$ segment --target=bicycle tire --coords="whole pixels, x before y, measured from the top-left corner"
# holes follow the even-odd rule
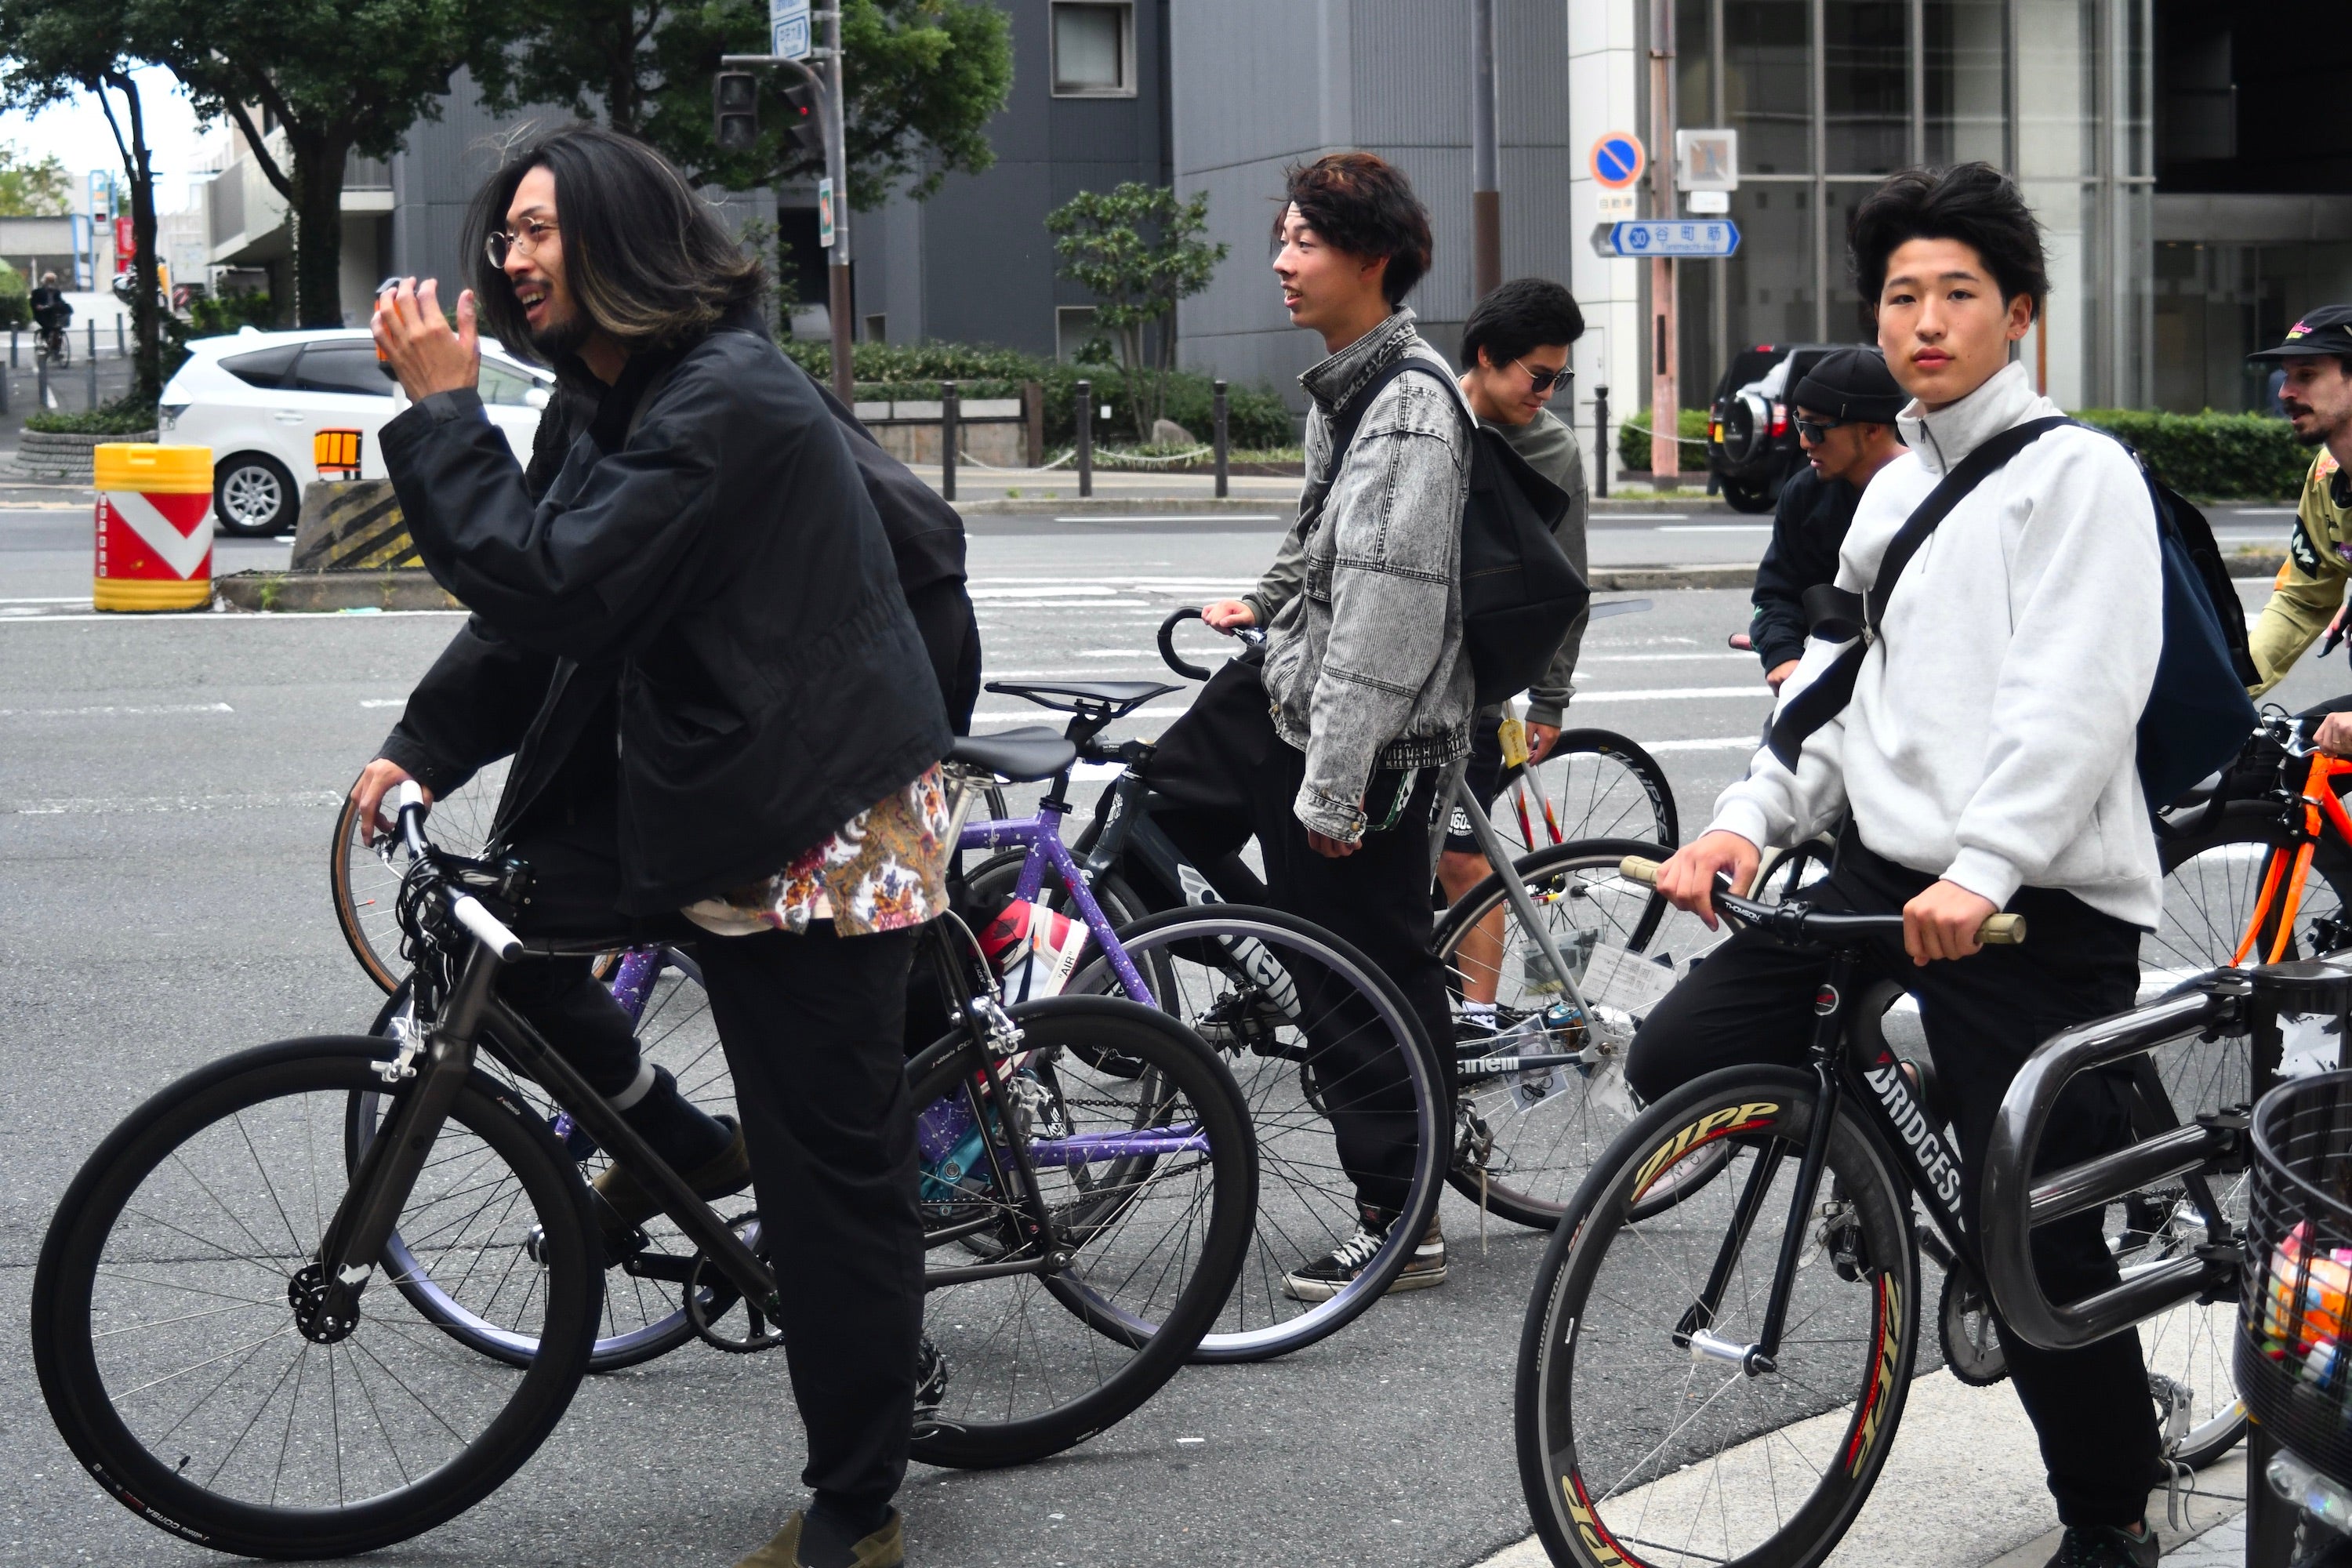
[[[402,877],[393,858],[404,862],[405,851],[384,839],[390,858],[360,842],[358,809],[347,790],[331,835],[330,885],[338,927],[353,955],[373,983],[388,994],[397,989],[405,973],[395,901]],[[463,785],[434,802],[431,814],[433,841],[436,847],[458,856],[476,857],[482,852],[506,780],[509,761],[502,759],[485,766]]]
[[[1292,1352],[1338,1331],[1380,1300],[1406,1267],[1434,1214],[1451,1144],[1438,1061],[1402,991],[1356,949],[1310,923],[1274,910],[1222,903],[1166,910],[1119,931],[1120,944],[1151,980],[1160,1007],[1208,1039],[1240,1087],[1258,1147],[1258,1201],[1241,1279],[1192,1357],[1203,1363],[1259,1362]],[[1393,1110],[1365,1110],[1363,1115],[1395,1117],[1400,1136],[1412,1137],[1413,1163],[1385,1243],[1359,1277],[1325,1301],[1296,1300],[1283,1285],[1290,1271],[1342,1244],[1360,1224],[1356,1191],[1340,1161],[1327,1106],[1341,1085],[1360,1083],[1367,1104],[1381,1094],[1397,1097]],[[1118,983],[1099,955],[1073,975],[1067,990],[1076,994],[1108,993]],[[1290,980],[1298,1012],[1259,1011],[1255,994]],[[1355,1062],[1327,1080],[1312,1079],[1313,1064],[1345,1058]],[[1227,1024],[1210,1017],[1229,997],[1241,999]],[[1327,985],[1297,984],[1320,972]]]
[[[659,1357],[696,1338],[684,1304],[682,1284],[666,1284],[636,1268],[642,1259],[660,1274],[676,1276],[696,1251],[666,1215],[656,1215],[640,1227],[648,1239],[643,1251],[607,1269],[604,1304],[588,1368],[593,1374],[620,1371]],[[731,1075],[715,1032],[698,966],[687,952],[664,947],[660,970],[635,1023],[643,1058],[671,1070],[685,1099],[713,1116],[734,1113]],[[404,1262],[405,1247],[397,1232],[387,1245],[394,1280],[420,1314],[476,1352],[510,1365],[527,1365],[536,1352],[536,1338],[499,1328],[450,1298],[426,1268]],[[556,1132],[558,1108],[537,1083],[511,1072],[487,1051],[479,1061],[482,1068]],[[576,1133],[583,1147],[566,1149],[583,1182],[591,1182],[609,1163],[609,1156]],[[404,980],[381,1008],[370,1036],[393,1038],[394,1020],[406,1011],[407,984]],[[357,1160],[374,1093],[354,1097],[347,1155]]]
[[[1544,761],[1514,776],[1508,773],[1490,812],[1506,845],[1531,851],[1550,843],[1596,837],[1640,839],[1665,846],[1669,851],[1679,843],[1679,817],[1671,782],[1654,757],[1631,738],[1604,729],[1580,728],[1562,731]],[[1548,825],[1539,807],[1530,807],[1528,826],[1537,839],[1521,831],[1512,787],[1517,777],[1527,777],[1551,805],[1551,822]]]
[[[1908,1199],[1883,1142],[1844,1105],[1831,1133],[1825,1192],[1848,1206],[1833,1219],[1822,1219],[1811,1246],[1833,1249],[1799,1270],[1788,1321],[1804,1328],[1782,1339],[1779,1365],[1756,1376],[1675,1342],[1696,1320],[1690,1282],[1706,1279],[1737,1205],[1771,1148],[1779,1152],[1711,1328],[1734,1343],[1752,1341],[1769,1288],[1798,1163],[1818,1100],[1810,1074],[1769,1067],[1728,1068],[1685,1086],[1645,1110],[1589,1175],[1546,1249],[1523,1324],[1514,1386],[1515,1441],[1524,1495],[1552,1562],[1587,1568],[1730,1562],[1745,1568],[1810,1568],[1828,1556],[1863,1506],[1893,1444],[1916,1359],[1920,1269]],[[1731,1148],[1733,1164],[1662,1216],[1650,1235],[1627,1236],[1638,1194],[1698,1150]],[[1643,1286],[1622,1276],[1685,1254],[1697,1271]],[[1811,1492],[1790,1504],[1785,1479],[1811,1470]],[[1851,1246],[1854,1278],[1848,1279],[1839,1245]],[[1686,1510],[1689,1533],[1672,1537]]]
[[[68,1186],[44,1239],[31,1300],[36,1371],[49,1410],[73,1454],[116,1500],[172,1534],[223,1551],[266,1558],[341,1556],[413,1538],[484,1499],[530,1458],[561,1418],[584,1373],[601,1287],[585,1193],[538,1120],[480,1074],[463,1086],[411,1204],[433,1205],[441,1184],[462,1181],[463,1134],[517,1175],[541,1235],[537,1258],[542,1354],[513,1378],[484,1380],[478,1361],[446,1362],[431,1354],[441,1336],[404,1329],[405,1298],[383,1289],[365,1293],[352,1340],[381,1325],[336,1373],[332,1348],[300,1334],[287,1301],[296,1273],[313,1253],[296,1226],[324,1225],[296,1194],[298,1142],[278,1142],[286,1111],[340,1118],[348,1095],[373,1082],[390,1054],[380,1040],[320,1036],[256,1047],[195,1071],[151,1098],[103,1141]],[[294,1377],[269,1492],[256,1501],[262,1479],[240,1469],[228,1489],[220,1483],[245,1442],[242,1431],[202,1483],[192,1479],[191,1456],[215,1452],[188,1429],[194,1416],[258,1360],[256,1385],[278,1369],[269,1345],[291,1336],[297,1350],[243,1430],[268,1416],[289,1373],[319,1351],[324,1376]],[[185,1302],[224,1294],[233,1305],[205,1309],[188,1370],[118,1391],[106,1371],[137,1350],[122,1334],[189,1324]],[[132,1258],[141,1226],[172,1246],[131,1266],[148,1274],[182,1267],[195,1279],[206,1258],[174,1258],[195,1242],[240,1281],[238,1293],[104,1270],[109,1243],[126,1214],[133,1215],[122,1253]],[[244,1353],[168,1430],[163,1455],[132,1433],[142,1394]],[[395,1384],[460,1444],[429,1468],[402,1457],[375,1398],[394,1399]],[[296,1461],[311,1467],[290,1486],[284,1471],[306,1385],[324,1381],[333,1427],[322,1455],[304,1442]],[[496,1405],[468,1440],[415,1390]],[[171,1163],[211,1200],[174,1205],[146,1195],[147,1181]],[[243,1215],[218,1194],[243,1148],[263,1190]],[[392,1465],[362,1450],[360,1409],[341,1403],[342,1378],[364,1392]],[[306,1173],[331,1186],[315,1215],[333,1214],[346,1175],[331,1140]],[[120,1302],[142,1285],[179,1299],[152,1322],[128,1322]],[[507,1254],[509,1280],[523,1244],[520,1221],[511,1213],[489,1221],[492,1240]],[[331,1478],[335,1505],[294,1506],[280,1491],[324,1496]],[[213,1356],[222,1338],[247,1331],[263,1336]],[[390,1379],[373,1387],[360,1353],[374,1359]],[[346,1493],[396,1476],[397,1482],[352,1502]],[[248,1331],[220,1320],[227,1312],[254,1313]],[[414,1421],[403,1438],[415,1446],[433,1433]],[[94,1321],[102,1312],[109,1349],[102,1358]],[[289,1247],[259,1239],[283,1227]],[[258,1287],[245,1279],[257,1267],[269,1278]],[[225,1225],[226,1242],[205,1233]]]
[[[924,1335],[945,1368],[946,1393],[957,1405],[919,1411],[911,1453],[919,1462],[958,1468],[988,1468],[1033,1461],[1086,1441],[1133,1412],[1179,1372],[1239,1275],[1255,1203],[1255,1155],[1245,1109],[1229,1071],[1202,1040],[1167,1015],[1117,997],[1063,996],[1018,1005],[1007,1011],[1024,1032],[1025,1062],[1069,1065],[1081,1043],[1143,1064],[1137,1077],[1069,1075],[1100,1089],[1105,1130],[1196,1126],[1210,1145],[1204,1153],[1115,1156],[1116,1187],[1070,1182],[1049,1189],[1055,1237],[1073,1259],[1063,1272],[927,1286]],[[936,1108],[954,1104],[982,1067],[978,1050],[961,1031],[919,1052],[908,1068],[922,1137],[937,1129]],[[951,1229],[943,1221],[966,1201],[1011,1215],[1002,1199],[936,1198],[944,1167],[926,1157],[927,1226],[937,1237]],[[1122,1234],[1147,1205],[1172,1212],[1173,1225],[1157,1236]],[[1006,1358],[1058,1337],[1047,1356],[1059,1370],[1024,1367]],[[1055,1090],[1067,1125],[1075,1125],[1078,1100],[1064,1087]],[[1168,1274],[1189,1254],[1194,1266],[1169,1295]],[[1210,1184],[1204,1225],[1198,1216],[1202,1174]],[[1056,1312],[1036,1312],[1033,1291],[1055,1301]],[[1043,1400],[1044,1408],[1015,1410],[1022,1400]]]

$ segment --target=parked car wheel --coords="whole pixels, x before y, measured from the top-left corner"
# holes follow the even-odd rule
[[[222,532],[243,537],[268,537],[292,531],[299,514],[299,497],[290,474],[280,463],[263,454],[246,451],[224,459],[215,467],[215,517]]]
[[[1769,481],[1748,481],[1725,476],[1720,479],[1720,490],[1727,504],[1736,511],[1743,513],[1761,513],[1772,510],[1777,502],[1777,487]]]

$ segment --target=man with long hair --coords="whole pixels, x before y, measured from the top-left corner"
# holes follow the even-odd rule
[[[743,1118],[740,1134],[686,1103],[667,1073],[644,1065],[623,1012],[577,959],[524,963],[501,978],[505,994],[696,1189],[711,1196],[756,1182],[767,1249],[788,1276],[780,1326],[807,1441],[811,1505],[745,1563],[762,1568],[895,1568],[904,1537],[892,1500],[906,1468],[920,1342],[923,1256],[901,1044],[905,986],[918,927],[945,906],[946,818],[936,765],[950,742],[940,697],[854,456],[816,388],[768,339],[759,312],[761,274],[676,169],[642,143],[592,126],[572,126],[526,146],[477,195],[465,230],[475,277],[446,324],[435,282],[406,279],[379,306],[374,334],[415,405],[384,427],[384,460],[425,563],[476,614],[412,696],[400,723],[353,790],[367,817],[402,778],[444,794],[496,756],[517,753],[492,837],[535,873],[516,925],[531,938],[694,940]],[[479,329],[548,360],[586,421],[535,494],[476,394]],[[608,1252],[625,1257],[658,1203],[618,1163],[595,1184]]]

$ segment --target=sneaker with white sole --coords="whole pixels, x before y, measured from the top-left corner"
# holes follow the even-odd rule
[[[1328,1254],[1286,1274],[1284,1280],[1284,1293],[1300,1301],[1319,1302],[1332,1300],[1360,1277],[1387,1241],[1387,1226],[1375,1215],[1366,1215],[1356,1233]],[[1446,1279],[1445,1247],[1439,1222],[1433,1216],[1424,1237],[1384,1293],[1395,1293],[1440,1286]]]

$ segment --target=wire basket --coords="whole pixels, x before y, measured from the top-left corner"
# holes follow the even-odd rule
[[[2237,1382],[2250,1412],[2276,1441],[2337,1482],[2352,1485],[2352,1370],[2345,1340],[2347,1317],[2352,1317],[2352,1072],[2339,1071],[2285,1081],[2263,1097],[2251,1118],[2253,1156],[2236,1360]]]

